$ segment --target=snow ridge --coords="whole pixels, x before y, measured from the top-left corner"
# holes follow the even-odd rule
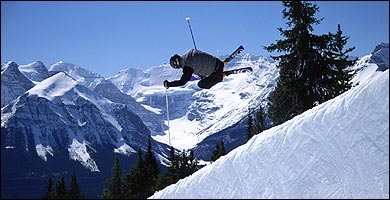
[[[157,193],[149,198],[186,198],[190,199],[205,198],[363,198],[389,198],[389,73],[389,69],[385,72],[337,97],[311,109],[280,125],[258,134],[245,144],[235,149],[215,162],[201,169],[192,175],[172,185]]]

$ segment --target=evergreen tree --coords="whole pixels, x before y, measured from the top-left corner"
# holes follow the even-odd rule
[[[179,151],[178,156],[175,152],[175,150],[171,145],[170,150],[170,156],[169,158],[170,164],[168,167],[168,172],[165,179],[167,185],[175,183],[179,180],[190,175],[196,171],[197,171],[197,168],[198,162],[195,158],[193,151],[186,151],[184,148],[180,153]]]
[[[56,189],[53,196],[53,199],[63,199],[67,198],[67,191],[64,178],[63,176],[60,181],[59,179],[56,183]]]
[[[164,175],[160,174],[156,182],[156,189],[157,191],[164,188],[169,185],[175,183],[179,180],[188,176],[194,173],[197,169],[198,162],[195,158],[193,151],[189,151],[183,150],[180,152],[176,153],[175,149],[171,146],[170,149],[169,153],[170,152],[168,160],[169,160],[168,173]]]
[[[102,198],[105,199],[122,199],[122,179],[121,174],[122,176],[123,171],[120,166],[120,162],[118,157],[116,156],[114,161],[114,165],[112,169],[113,175],[113,176],[109,178],[105,181],[109,188],[107,189],[106,187],[103,191],[103,195]]]
[[[173,146],[170,146],[169,156],[168,160],[169,160],[168,172],[165,180],[168,181],[164,183],[168,185],[174,183],[175,183],[180,179],[178,171],[179,171],[179,161],[178,157],[175,152],[175,150]]]
[[[173,146],[170,146],[169,157],[169,161],[170,165],[168,167],[168,174],[172,176],[175,174],[179,167],[178,159],[175,153],[175,150]]]
[[[124,198],[133,199],[145,199],[153,194],[150,189],[149,185],[151,178],[152,177],[148,176],[147,171],[145,167],[144,161],[142,157],[142,153],[141,149],[138,149],[137,154],[138,157],[136,166],[133,167],[130,172],[126,177],[124,181]]]
[[[256,116],[253,124],[252,135],[256,135],[256,134],[260,133],[266,129],[265,122],[265,113],[263,108],[260,104],[259,109],[259,110],[260,111],[256,112]]]
[[[170,177],[168,174],[159,174],[157,179],[156,181],[156,185],[154,191],[158,191],[166,187],[171,184]]]
[[[188,176],[192,174],[198,170],[198,168],[197,168],[199,163],[196,159],[194,155],[194,152],[191,150],[189,150],[189,174],[185,176]]]
[[[157,180],[160,176],[160,169],[157,162],[152,149],[152,140],[149,136],[148,141],[147,152],[143,158],[141,149],[138,149],[137,154],[137,163],[130,171],[126,176],[123,181],[123,197],[130,199],[144,199],[152,195],[156,189],[156,184]]]
[[[219,142],[221,143],[217,143],[215,149],[213,150],[213,154],[211,158],[212,161],[214,161],[221,157],[222,156],[226,155],[226,153],[223,141]]]
[[[211,156],[211,161],[214,161],[218,159],[219,157],[220,146],[219,143],[217,143],[213,151],[212,158]]]
[[[226,151],[225,148],[224,143],[222,140],[220,143],[220,157],[226,155]]]
[[[332,96],[337,96],[337,95],[346,91],[352,87],[351,80],[355,74],[353,72],[350,67],[352,67],[356,62],[358,58],[351,60],[347,54],[354,50],[356,48],[354,47],[344,50],[344,47],[348,41],[349,37],[343,36],[343,32],[342,32],[340,24],[338,24],[337,30],[336,34],[329,33],[329,37],[331,38],[331,42],[328,46],[328,51],[326,52],[329,59],[329,65],[333,67],[333,71],[335,71],[333,79],[338,81],[329,81],[330,89],[333,93],[332,92]]]
[[[52,178],[51,176],[48,181],[47,190],[47,191],[44,197],[41,198],[43,199],[52,199],[54,195],[53,187],[53,183]]]
[[[197,171],[197,166],[198,162],[195,158],[192,150],[186,151],[184,148],[177,158],[178,159],[179,167],[177,171],[179,179],[184,178],[192,174],[196,171]]]
[[[169,155],[169,159],[168,157],[169,163],[168,170],[167,174],[160,174],[156,182],[156,190],[158,190],[162,189],[171,184],[175,183],[179,178],[177,171],[179,167],[177,156],[176,156],[174,147],[172,146],[170,146]]]
[[[81,194],[81,192],[79,184],[78,185],[77,180],[75,172],[74,172],[71,178],[70,184],[70,188],[68,192],[68,198],[73,199],[84,199],[84,194]]]
[[[148,139],[147,153],[146,151],[145,158],[145,167],[147,170],[149,175],[147,175],[153,178],[151,179],[156,179],[159,173],[160,173],[160,169],[156,159],[152,150],[152,144],[151,142],[152,140],[150,136]]]
[[[150,191],[151,194],[153,194],[156,189],[156,183],[159,176],[161,172],[160,168],[154,154],[152,150],[152,139],[150,136],[148,139],[147,153],[146,151],[145,158],[145,166],[148,176],[150,179],[148,183],[148,187]]]
[[[189,163],[189,159],[188,159],[186,150],[184,148],[179,155],[177,157],[179,166],[178,167],[177,171],[179,179],[186,177],[188,167]]]
[[[312,34],[313,26],[318,24],[324,19],[317,19],[314,15],[319,9],[317,5],[311,3],[298,1],[283,1],[283,18],[287,19],[287,24],[289,29],[278,28],[282,36],[287,38],[279,41],[264,48],[270,52],[286,52],[286,54],[271,57],[278,61],[279,77],[275,90],[271,94],[269,100],[269,115],[275,125],[280,124],[305,111],[318,104],[333,98],[337,95],[346,90],[347,85],[340,84],[336,87],[333,83],[341,81],[340,78],[349,78],[342,75],[335,65],[340,64],[339,68],[343,68],[341,65],[346,64],[330,56],[338,51],[328,48],[334,44],[343,44],[340,42],[335,42],[337,35],[341,35],[340,33],[336,34],[318,35]],[[348,53],[348,50],[342,53]]]
[[[249,141],[253,136],[253,130],[252,132],[253,126],[253,121],[252,114],[250,108],[248,108],[248,112],[247,117],[248,119],[246,129],[246,134],[247,132],[246,138],[247,140],[245,141]]]

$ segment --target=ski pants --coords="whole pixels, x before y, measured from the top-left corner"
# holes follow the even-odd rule
[[[215,68],[216,70],[209,76],[204,78],[198,82],[198,86],[201,88],[205,89],[209,89],[216,84],[222,81],[223,79],[223,77],[224,63],[218,59],[217,60]]]

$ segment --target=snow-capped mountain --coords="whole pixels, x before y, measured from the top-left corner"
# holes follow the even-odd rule
[[[384,71],[389,68],[389,43],[380,43],[378,46],[377,45],[371,55],[371,63],[374,63],[378,65],[378,71]]]
[[[2,129],[17,128],[29,129],[22,132],[25,138],[33,137],[33,143],[29,142],[25,144],[33,146],[40,157],[46,161],[48,156],[54,156],[54,151],[60,151],[76,142],[81,143],[84,149],[94,149],[94,145],[112,146],[111,151],[126,154],[135,153],[135,149],[139,148],[144,149],[151,131],[161,133],[164,126],[161,122],[161,116],[144,108],[130,96],[120,92],[114,84],[97,74],[76,65],[60,61],[50,66],[48,71],[41,62],[36,62],[26,65],[19,66],[13,62],[6,63],[2,68],[2,101],[5,105],[2,109]],[[70,158],[77,160],[91,171],[98,171],[98,165],[88,163],[93,161],[86,152],[81,152],[77,155],[69,150]],[[3,138],[8,142],[4,145],[12,150],[18,142],[12,134]],[[155,144],[156,153],[164,155],[167,149]],[[62,138],[60,141],[53,139],[57,137]],[[161,162],[165,158],[160,156]],[[82,158],[81,153],[87,157]],[[11,99],[16,101],[10,103]],[[37,82],[36,86],[32,81]],[[64,134],[68,137],[63,138]],[[46,79],[38,81],[46,77]]]
[[[2,107],[10,103],[16,98],[34,86],[34,84],[31,80],[24,76],[21,72],[18,67],[19,67],[15,62],[11,61],[4,64],[1,69],[1,107]]]
[[[356,73],[355,77],[351,81],[356,84],[360,84],[365,82],[369,80],[375,76],[389,68],[389,43],[379,43],[381,44],[377,45],[372,53],[362,57],[358,59],[356,63],[352,68]]]
[[[65,72],[70,76],[86,87],[88,87],[98,78],[103,78],[103,77],[94,72],[88,70],[81,67],[81,66],[69,63],[67,63],[63,61],[59,61],[59,62],[53,64],[49,66],[48,71],[52,74],[54,74],[58,72]]]
[[[131,96],[121,92],[113,83],[107,80],[103,77],[93,72],[74,64],[63,62],[65,61],[61,61],[54,64],[49,67],[49,72],[53,74],[60,71],[65,72],[70,76],[74,78],[80,84],[94,91],[115,103],[125,104],[131,111],[138,115],[149,129],[152,134],[157,134],[168,128],[162,123],[162,116],[154,111],[153,112],[147,109],[142,105],[133,99]]]
[[[372,199],[389,199],[389,69],[384,72],[381,72],[370,80],[365,82],[333,99],[311,109],[280,125],[267,130],[255,136],[245,144],[239,147],[202,169],[153,195],[152,199],[166,198],[171,199],[254,199],[263,198],[282,199],[286,198],[301,199]]]
[[[114,152],[120,152],[124,154],[129,154],[137,152],[133,149],[142,148],[142,144],[147,144],[147,139],[150,132],[143,123],[142,120],[123,104],[116,104],[81,85],[75,80],[64,72],[60,72],[39,83],[22,95],[17,98],[13,103],[2,108],[2,134],[7,135],[5,144],[6,148],[13,149],[20,143],[12,133],[17,129],[21,128],[24,130],[17,132],[29,141],[34,141],[25,143],[25,148],[30,150],[30,146],[34,147],[37,153],[42,159],[46,161],[48,156],[54,156],[58,152],[68,151],[71,159],[78,161],[87,168],[92,171],[99,171],[98,166],[88,152],[100,146],[110,149]],[[127,147],[124,152],[117,149],[123,149]]]
[[[74,170],[85,177],[93,177],[98,181],[88,184],[92,186],[87,191],[94,190],[93,194],[97,195],[105,178],[111,172],[112,162],[115,155],[122,155],[121,159],[130,160],[130,164],[124,167],[128,170],[134,163],[136,159],[136,150],[141,149],[145,151],[151,131],[134,111],[141,113],[151,112],[145,109],[131,97],[122,93],[110,82],[101,77],[84,79],[83,74],[77,72],[88,72],[80,67],[75,68],[72,76],[62,71],[50,71],[51,76],[39,82],[35,86],[19,69],[17,63],[10,62],[2,67],[2,100],[13,100],[1,108],[2,165],[2,181],[9,181],[29,178],[43,180],[42,175],[64,173]],[[2,184],[2,191],[26,190],[30,192],[40,190],[37,185],[23,183],[15,185]],[[153,149],[157,158],[161,163],[165,164],[164,155],[168,155],[168,146],[152,140]],[[161,127],[160,121],[151,117],[149,126]],[[33,63],[25,66],[35,66]],[[15,192],[9,192],[15,196]]]
[[[116,103],[89,89],[65,72],[59,72],[37,84],[22,94],[1,109],[2,181],[7,183],[2,185],[2,197],[14,198],[38,195],[37,191],[41,191],[44,187],[38,188],[38,185],[32,185],[27,183],[9,184],[16,180],[39,180],[43,182],[46,176],[51,174],[68,173],[75,171],[87,181],[92,178],[97,181],[87,184],[86,192],[95,196],[101,191],[106,177],[110,173],[114,156],[119,155],[128,165],[124,167],[128,170],[135,163],[137,148],[146,151],[147,140],[150,136],[150,131],[145,125],[139,116],[131,110],[131,101],[127,104]],[[152,141],[154,151],[158,160],[164,164],[164,155],[168,155],[168,146]],[[27,79],[20,71],[17,80]],[[23,196],[23,193],[16,193],[12,190],[23,190],[27,195]],[[97,84],[97,89],[104,93],[104,87]],[[15,67],[14,71],[18,71],[16,64]],[[7,77],[2,75],[2,79]],[[7,94],[2,92],[2,96]]]
[[[49,73],[48,70],[45,66],[41,61],[37,61],[26,65],[21,65],[19,66],[19,70],[28,78],[33,82],[35,83],[35,84],[40,82],[49,77]]]

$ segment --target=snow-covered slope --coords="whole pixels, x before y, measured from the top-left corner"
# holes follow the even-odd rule
[[[263,198],[383,198],[389,199],[389,69],[385,72],[333,99],[313,108],[278,126],[274,127],[255,136],[245,144],[235,149],[212,164],[201,169],[192,175],[174,184],[155,194],[150,198],[188,198],[192,199],[205,198],[248,198],[252,199]]]
[[[246,118],[242,118],[241,122],[230,127],[228,127],[222,131],[213,134],[206,138],[196,145],[197,146],[193,149],[196,156],[201,159],[210,160],[211,156],[216,144],[223,140],[225,147],[228,151],[242,144],[246,141],[243,135],[246,133],[247,120],[247,116],[244,117]],[[389,68],[389,47],[388,43],[382,43],[377,45],[372,53],[357,59],[359,60],[357,62],[351,69],[356,72],[356,73],[352,80],[353,85],[363,84],[368,81],[382,73],[384,70]],[[258,102],[264,106],[264,99]],[[273,80],[269,79],[271,83],[276,78],[272,76]],[[259,95],[258,93],[254,93],[254,95]],[[375,62],[379,62],[380,66]]]

